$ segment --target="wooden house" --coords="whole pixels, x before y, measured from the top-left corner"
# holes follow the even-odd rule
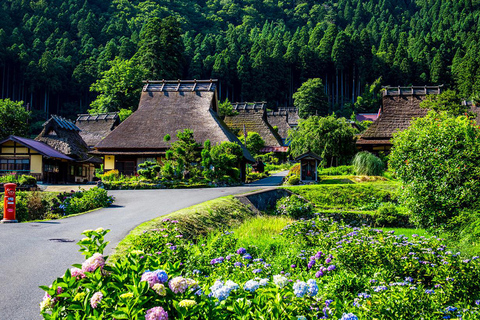
[[[218,108],[216,85],[216,80],[162,80],[160,81],[147,81],[142,90],[138,109],[95,146],[93,153],[104,157],[104,170],[116,169],[125,174],[131,175],[136,173],[138,165],[147,160],[156,160],[161,161],[172,142],[176,141],[176,132],[186,129],[193,129],[195,140],[201,144],[208,140],[214,145],[226,141],[235,142],[242,146],[244,157],[240,165],[243,174],[246,162],[255,162],[248,151],[237,138],[220,119],[217,114]],[[167,134],[171,136],[170,142],[165,142],[163,137]]]
[[[39,181],[67,180],[67,168],[69,164],[74,163],[74,159],[60,152],[46,144],[41,142],[26,138],[12,135],[0,142],[0,174],[4,174],[14,172],[18,174],[25,174],[34,176]]]
[[[64,155],[73,160],[73,161],[66,163],[63,162],[51,168],[44,168],[44,174],[43,181],[51,183],[84,183],[92,180],[95,172],[95,167],[99,167],[102,161],[98,157],[88,154],[89,150],[87,145],[80,135],[80,129],[70,120],[52,114],[50,119],[44,123],[42,131],[34,140],[44,143]]]
[[[95,115],[87,114],[79,114],[74,124],[80,129],[79,133],[81,137],[85,142],[89,149],[93,150],[93,147],[97,144],[103,139],[114,129],[119,125],[120,121],[117,111],[112,113],[94,114]]]
[[[277,150],[289,149],[287,148],[279,148],[283,146],[282,138],[280,136],[267,121],[266,104],[265,102],[247,102],[243,103],[232,103],[233,110],[236,112],[236,115],[230,116],[226,116],[224,121],[230,129],[241,133],[255,132],[259,134],[265,142],[265,147],[275,148],[273,150]]]
[[[392,145],[391,140],[395,132],[404,130],[410,126],[410,123],[413,118],[423,117],[427,114],[427,110],[420,107],[420,103],[425,99],[426,95],[437,94],[441,93],[441,86],[425,86],[421,87],[413,86],[411,87],[385,87],[383,93],[381,114],[378,117],[371,125],[361,136],[356,143],[358,149],[375,153],[382,151],[388,153]]]

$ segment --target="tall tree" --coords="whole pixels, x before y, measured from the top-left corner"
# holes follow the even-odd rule
[[[141,32],[140,37],[139,49],[133,58],[147,70],[146,77],[150,79],[176,79],[181,77],[181,73],[183,60],[183,53],[184,47],[181,38],[181,31],[179,22],[173,17],[168,17],[164,19],[154,17],[149,20]]]
[[[302,85],[298,90],[293,96],[294,102],[294,106],[298,108],[298,113],[301,118],[305,119],[311,116],[315,115],[324,116],[328,114],[328,101],[322,81],[320,78],[312,78],[314,79],[309,79],[305,82]]]

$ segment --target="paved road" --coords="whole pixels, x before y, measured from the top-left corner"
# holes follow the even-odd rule
[[[189,189],[179,190],[161,190],[109,191],[117,200],[114,206],[78,216],[59,220],[29,223],[11,224],[0,224],[0,320],[30,320],[41,319],[39,312],[39,303],[43,296],[43,292],[38,286],[51,284],[55,278],[62,275],[73,263],[81,263],[85,258],[79,253],[77,243],[82,237],[81,232],[86,229],[94,229],[101,227],[111,229],[106,238],[110,243],[106,250],[106,254],[110,253],[113,249],[133,228],[146,221],[214,198],[257,190],[260,188],[278,185],[285,174],[284,172],[245,186],[224,188]]]

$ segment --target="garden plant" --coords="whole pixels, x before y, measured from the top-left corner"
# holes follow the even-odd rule
[[[85,239],[79,243],[87,259],[66,272],[49,286],[43,286],[46,295],[40,305],[42,315],[46,319],[220,319],[445,319],[453,318],[478,319],[480,299],[480,267],[478,257],[467,258],[458,253],[450,252],[441,238],[414,235],[410,238],[370,227],[352,227],[317,215],[311,219],[301,219],[286,226],[279,234],[271,234],[280,245],[261,251],[255,246],[240,247],[238,238],[234,232],[224,231],[196,239],[186,239],[178,227],[178,221],[165,218],[161,227],[141,234],[129,253],[111,264],[103,254],[105,229],[85,230]]]

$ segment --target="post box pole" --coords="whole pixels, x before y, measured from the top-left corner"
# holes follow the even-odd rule
[[[4,185],[5,192],[4,199],[3,218],[0,222],[3,223],[17,223],[16,216],[16,184],[12,183],[8,183]]]

